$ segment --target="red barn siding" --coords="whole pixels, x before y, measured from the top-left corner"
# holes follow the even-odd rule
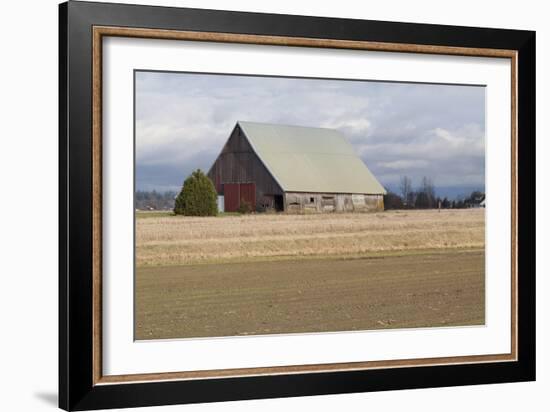
[[[233,212],[237,211],[242,202],[244,201],[249,203],[253,209],[255,209],[256,201],[256,188],[254,183],[226,183],[224,186],[224,210],[227,212]]]
[[[256,207],[256,188],[254,183],[242,183],[244,184],[240,184],[240,196],[241,202],[244,201],[248,202],[255,211]]]
[[[238,210],[239,204],[239,183],[226,183],[223,188],[224,190],[224,212],[234,212]]]

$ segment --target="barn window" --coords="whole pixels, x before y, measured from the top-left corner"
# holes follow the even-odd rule
[[[313,203],[315,201],[314,197],[310,197],[310,203]]]

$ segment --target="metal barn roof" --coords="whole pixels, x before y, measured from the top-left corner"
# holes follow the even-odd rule
[[[338,131],[331,129],[281,125],[239,121],[238,123],[258,156],[284,191],[291,192],[346,193],[379,194],[386,194],[385,190],[363,162],[355,153],[352,147]]]

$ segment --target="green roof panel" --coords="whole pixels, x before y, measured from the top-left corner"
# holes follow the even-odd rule
[[[280,125],[239,121],[238,124],[257,154],[284,191],[289,192],[346,193],[379,194],[386,194],[385,190],[363,162],[355,153],[352,146],[346,141],[342,134],[333,129]]]

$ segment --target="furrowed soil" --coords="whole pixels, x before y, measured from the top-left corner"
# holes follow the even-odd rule
[[[367,257],[339,258],[329,254],[322,259],[308,259],[244,261],[163,266],[138,266],[136,270],[136,339],[155,339],[315,332],[467,325],[481,325],[485,323],[484,277],[484,250],[480,248],[440,248],[435,250],[410,252],[405,249],[389,254]],[[482,229],[465,219],[460,233],[461,239],[475,238]],[[404,224],[400,229],[410,238]]]

